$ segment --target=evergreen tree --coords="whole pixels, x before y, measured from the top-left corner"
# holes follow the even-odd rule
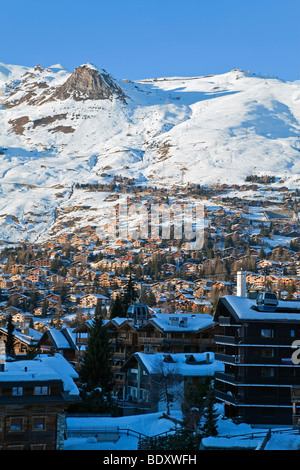
[[[15,356],[14,349],[14,344],[15,342],[13,333],[14,329],[14,326],[12,321],[12,317],[10,314],[8,317],[7,324],[6,329],[7,327],[7,337],[5,346],[6,352],[6,356],[9,357],[13,357]]]
[[[121,298],[119,294],[117,294],[115,298],[112,301],[110,307],[110,318],[121,317],[123,317],[125,312],[124,313],[123,303]]]
[[[101,301],[100,297],[99,299],[98,297],[94,312],[94,316],[97,317],[101,315],[102,306]]]
[[[155,294],[151,291],[149,291],[146,299],[146,302],[149,307],[152,307],[156,305],[156,299]]]
[[[204,424],[202,430],[205,436],[215,436],[218,434],[217,430],[217,426],[218,414],[214,408],[215,404],[215,397],[214,390],[212,384],[211,384],[208,390],[208,391],[205,402],[204,419]]]
[[[111,354],[112,354],[109,342],[109,335],[107,330],[103,324],[103,320],[101,316],[95,316],[92,325],[92,327],[87,347],[84,354],[79,373],[82,384],[87,391],[91,391],[99,386],[104,393],[110,392],[112,389],[112,382],[113,376],[111,366]]]
[[[30,345],[27,350],[26,355],[26,359],[31,360],[35,358],[40,352],[39,348],[37,348],[34,344],[30,344]]]
[[[44,319],[47,315],[47,313],[49,305],[49,302],[46,298],[43,302],[42,307],[42,311],[41,315]]]
[[[184,399],[181,406],[182,411],[186,422],[188,421],[190,412],[193,408],[197,408],[202,415],[205,405],[205,398],[207,394],[210,384],[210,379],[207,377],[204,381],[196,384],[197,385],[191,384],[187,384],[184,395]]]
[[[122,297],[123,311],[125,315],[130,305],[135,302],[138,297],[138,292],[132,279],[131,275],[131,273],[124,293]]]

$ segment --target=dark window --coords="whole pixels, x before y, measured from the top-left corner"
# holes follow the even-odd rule
[[[23,418],[14,417],[16,418],[11,418],[10,423],[10,430],[13,431],[22,431],[23,427]]]
[[[33,429],[36,430],[44,430],[46,426],[46,418],[44,417],[34,417],[33,420]]]
[[[273,338],[274,336],[274,330],[272,329],[261,329],[261,336],[267,338]]]

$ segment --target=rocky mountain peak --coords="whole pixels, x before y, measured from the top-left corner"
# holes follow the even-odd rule
[[[64,84],[59,87],[53,95],[53,98],[58,99],[65,100],[69,98],[72,98],[77,101],[94,100],[111,99],[115,96],[125,101],[125,96],[122,90],[111,76],[104,70],[99,71],[98,69],[91,64],[85,64],[76,68]]]
[[[39,65],[26,71],[19,80],[17,84],[7,85],[5,94],[1,104],[6,108],[10,108],[18,106],[23,103],[28,104],[32,106],[39,105],[56,100],[66,100],[70,97],[76,101],[97,100],[111,100],[115,97],[125,101],[125,95],[120,87],[110,74],[103,70],[99,70],[91,64],[87,63],[76,68],[72,74],[67,73],[65,81],[60,81],[67,71],[61,70],[44,69]],[[60,78],[57,84],[56,77]]]

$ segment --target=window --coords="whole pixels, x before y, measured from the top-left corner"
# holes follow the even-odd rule
[[[290,331],[290,335],[293,339],[295,336],[295,331],[296,330],[292,329]]]
[[[274,330],[272,329],[261,329],[261,336],[267,338],[273,338],[274,336]]]
[[[275,354],[274,353],[274,349],[270,348],[263,348],[262,351],[261,356],[264,358],[273,358]]]
[[[32,444],[30,447],[31,450],[46,450],[46,444]]]
[[[33,429],[36,430],[44,430],[46,426],[46,418],[44,417],[34,417],[33,420]]]
[[[274,408],[267,407],[263,408],[263,409],[262,413],[265,418],[273,418],[275,415],[275,410]]]
[[[34,395],[48,395],[49,390],[48,387],[49,386],[35,386],[34,389]]]
[[[266,398],[274,398],[274,388],[272,387],[263,387],[261,391],[261,395],[265,397]]]
[[[274,368],[270,367],[262,367],[261,372],[262,377],[273,377],[275,376],[275,372]]]
[[[22,431],[23,427],[23,418],[14,417],[16,418],[11,418],[10,423],[10,430],[13,431]]]
[[[15,396],[23,395],[23,387],[13,387],[12,390],[12,395]]]

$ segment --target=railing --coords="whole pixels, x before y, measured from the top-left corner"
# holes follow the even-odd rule
[[[281,433],[286,433],[299,434],[299,430],[296,429],[291,427],[292,428],[282,428],[270,429],[262,431],[257,431],[249,433],[239,434],[233,434],[219,435],[216,437],[221,438],[233,439],[237,438],[248,439],[253,439],[263,437],[268,435],[271,436],[272,434]]]
[[[254,405],[260,406],[264,405],[273,406],[271,405],[278,406],[287,406],[291,407],[290,400],[287,398],[275,397],[263,395],[252,395],[249,398],[238,395],[232,394],[228,392],[223,392],[216,389],[215,394],[216,398],[220,400],[236,406],[256,406]]]
[[[281,337],[274,338],[258,336],[243,337],[241,336],[217,335],[215,335],[215,342],[218,344],[232,345],[236,346],[237,345],[244,345],[248,346],[252,345],[254,346],[258,345],[260,346],[264,345],[269,346],[286,346],[290,348],[291,344],[290,340],[286,338],[279,338]]]
[[[150,437],[150,436],[144,433],[134,430],[130,428],[121,428],[118,426],[98,426],[81,426],[75,427],[68,429],[66,425],[66,438],[73,437],[96,437],[101,439],[101,435],[107,437],[111,436],[113,438],[118,436],[121,434],[131,435],[137,437],[138,439]],[[175,431],[171,429],[172,430],[162,432],[151,437],[156,437],[170,434]]]
[[[238,375],[220,372],[215,372],[215,378],[223,382],[227,382],[234,385],[241,386],[245,386],[249,385],[250,386],[260,385],[279,386],[277,385],[284,386],[293,386],[299,384],[299,379],[296,377],[280,377],[282,376],[274,377],[264,377],[257,375],[256,376],[252,375],[251,376],[247,375],[244,377]]]
[[[285,364],[282,362],[284,358],[278,357],[255,357],[248,354],[237,354],[233,355],[215,352],[215,360],[225,363],[229,364],[233,364],[245,366],[249,365],[250,366],[260,366],[267,365],[287,367],[292,365],[290,364]]]

